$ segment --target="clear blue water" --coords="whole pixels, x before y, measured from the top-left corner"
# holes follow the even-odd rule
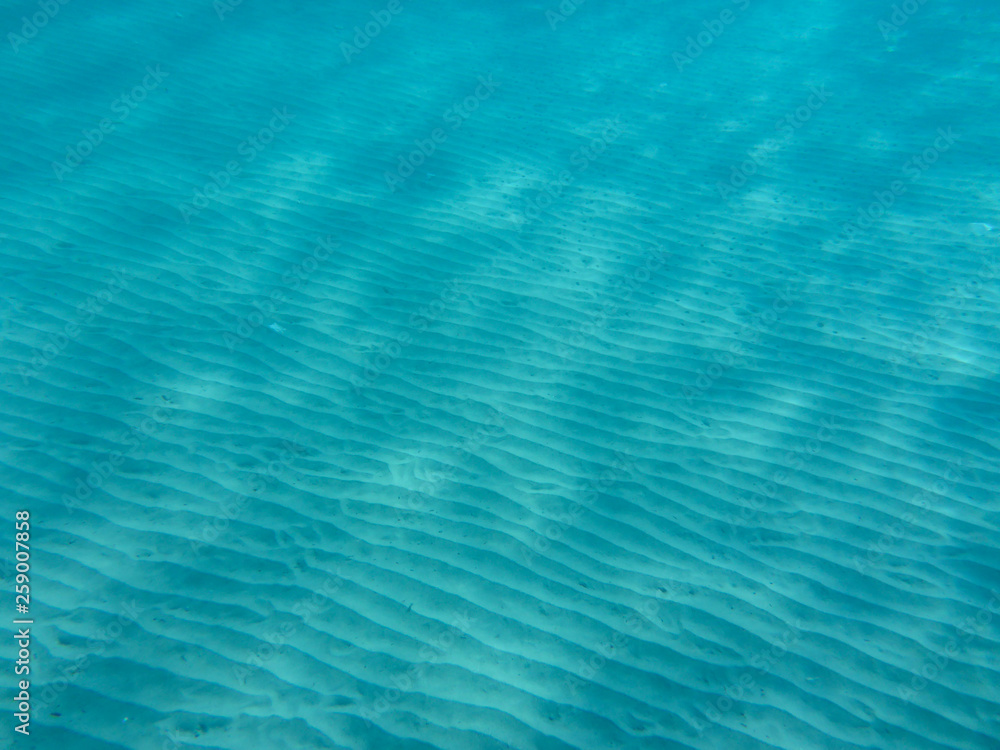
[[[413,750],[995,748],[1000,737],[998,515],[1000,248],[997,6],[974,2],[779,3],[760,0],[434,3],[96,2],[4,2],[0,230],[0,507],[3,513],[3,748],[313,748]]]

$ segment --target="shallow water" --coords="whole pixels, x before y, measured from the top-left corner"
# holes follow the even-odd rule
[[[16,748],[268,748],[431,749],[994,748],[1000,735],[998,521],[1000,183],[996,179],[997,10],[985,3],[580,2],[264,4],[256,1],[107,4],[6,3],[7,48],[0,78],[7,136],[0,148],[0,350],[3,511],[11,526],[1,568],[9,592],[18,582],[14,523],[26,513],[30,604],[0,650],[4,686],[14,698],[27,678],[30,712],[6,726]],[[19,674],[14,633],[30,628],[30,673]]]

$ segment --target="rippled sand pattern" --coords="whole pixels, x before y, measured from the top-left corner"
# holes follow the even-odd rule
[[[1000,575],[998,571],[1000,212],[996,118],[998,14],[986,3],[924,3],[892,32],[878,26],[894,12],[878,3],[635,2],[368,3],[70,3],[4,53],[0,272],[3,523],[23,508],[32,512],[32,724],[28,738],[4,730],[18,748],[459,750],[994,749],[1000,735]],[[28,2],[5,5],[3,27],[22,39],[22,17],[43,11]],[[0,652],[6,692],[14,686],[13,645]],[[13,589],[12,553],[3,553],[5,592]]]

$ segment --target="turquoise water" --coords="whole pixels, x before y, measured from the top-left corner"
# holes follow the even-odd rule
[[[713,2],[265,3],[259,0],[121,4],[46,0],[4,4],[0,230],[0,347],[4,616],[4,744],[25,749],[315,748],[412,750],[994,748],[1000,738],[998,516],[1000,253],[997,7],[976,2],[836,3]]]

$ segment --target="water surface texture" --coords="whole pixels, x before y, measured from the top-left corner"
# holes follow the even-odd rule
[[[2,5],[0,188],[0,475],[4,745],[26,750],[766,750],[988,750],[1000,743],[1000,382],[1000,132],[1000,10],[995,3],[949,0],[780,2],[776,0],[198,1],[6,0]],[[28,514],[30,608],[16,613],[15,513]],[[30,675],[18,676],[17,631],[30,626]],[[20,679],[30,680],[30,722],[12,717]]]

